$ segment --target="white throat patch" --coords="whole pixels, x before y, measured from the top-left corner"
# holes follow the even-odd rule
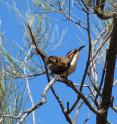
[[[75,55],[72,60],[70,66],[69,71],[68,69],[68,74],[69,74],[73,73],[76,69],[77,63],[78,58],[79,60],[79,53],[75,54]]]
[[[76,62],[77,64],[77,61],[79,57],[79,53],[75,54],[75,55],[72,60],[71,63],[72,67]]]

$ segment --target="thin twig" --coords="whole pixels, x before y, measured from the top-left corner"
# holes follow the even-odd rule
[[[109,33],[102,44],[97,51],[90,61],[90,64],[97,55],[101,49],[105,44],[107,42],[111,35],[111,30]]]
[[[86,124],[90,118],[91,116],[89,112],[88,115],[86,119],[85,119],[83,124]]]
[[[75,117],[73,121],[74,124],[77,124],[78,114],[79,116],[79,111],[82,106],[84,103],[84,101],[82,101],[78,107],[75,113]],[[86,95],[87,100],[90,95],[91,93],[91,91],[88,95],[87,97]]]
[[[97,100],[97,99],[100,93],[103,83],[106,70],[107,57],[107,53],[106,51],[106,56],[105,63],[103,69],[102,75],[99,88],[96,95],[95,100],[96,102]],[[108,50],[107,49],[107,51],[108,51]]]
[[[12,115],[0,115],[0,117],[5,118],[6,117],[7,118],[20,119],[21,113],[18,113],[20,114],[16,116]]]
[[[113,106],[111,107],[114,112],[117,113],[117,106]]]
[[[85,69],[83,77],[81,83],[79,91],[80,90],[81,93],[83,88],[83,87],[87,73],[89,66],[90,57],[91,53],[91,43],[90,30],[89,16],[89,13],[87,13],[87,28],[86,29],[88,33],[89,45],[88,57]],[[72,112],[72,111],[75,107],[79,101],[80,99],[79,95],[78,97],[74,103],[69,111],[68,110],[69,113]]]
[[[37,109],[41,107],[42,105],[46,103],[46,94],[47,92],[55,82],[57,78],[57,76],[56,76],[51,80],[50,81],[46,86],[43,92],[42,93],[42,97],[39,103],[36,105],[32,107],[27,111],[23,112],[21,117],[20,118],[20,119],[17,124],[21,124],[27,117],[30,113],[32,113]]]
[[[54,89],[53,91],[53,86],[51,89],[53,94],[54,94],[55,97],[59,105],[60,106],[63,113],[66,119],[69,123],[69,124],[73,124],[71,118],[70,119],[69,115],[65,109],[65,108],[62,102],[56,93]]]
[[[26,79],[26,85],[28,93],[28,95],[30,99],[32,106],[33,108],[34,106],[34,104],[33,99],[31,93],[29,84],[28,77],[24,78]],[[29,56],[31,52],[33,47],[32,48],[32,44],[27,55],[24,60],[24,63],[26,63],[28,59],[28,55]],[[36,123],[35,118],[35,112],[33,110],[32,114],[33,124],[35,124]],[[27,75],[26,70],[28,68],[25,67],[23,68],[24,72],[25,77]]]
[[[42,97],[46,97],[46,94],[47,92],[52,86],[56,81],[58,78],[58,76],[56,74],[53,79],[52,78],[48,84],[47,84],[42,93]]]
[[[93,84],[95,85],[94,89],[96,86],[96,91],[98,88],[98,82],[97,84],[98,80],[98,77],[96,65],[94,60],[92,60],[92,62],[90,64],[91,67],[90,68],[91,72],[94,82]],[[91,42],[91,47],[92,45],[91,49],[92,47],[91,52],[91,59],[93,57],[94,53],[94,44],[95,43]]]
[[[71,7],[70,0],[69,1],[69,19],[71,19],[71,15],[70,17],[71,11]]]
[[[71,18],[69,18],[69,16],[64,13],[66,12],[63,11],[58,12],[61,13],[65,18],[66,16],[66,19],[79,26],[85,30],[87,30],[87,28],[86,27],[82,25],[80,20],[78,21],[79,20],[76,21]]]
[[[98,111],[92,106],[88,100],[76,87],[77,86],[74,86],[73,82],[69,80],[61,80],[61,82],[67,84],[70,88],[74,90],[74,92],[78,93],[76,94],[80,96],[78,97],[81,98],[91,111],[92,111],[96,114],[98,114]]]
[[[89,67],[89,63],[91,54],[91,38],[90,29],[90,25],[89,14],[87,12],[87,31],[88,35],[89,45],[88,58],[85,70],[82,81],[81,80],[81,84],[80,91],[82,91],[82,87],[83,87],[86,75]]]

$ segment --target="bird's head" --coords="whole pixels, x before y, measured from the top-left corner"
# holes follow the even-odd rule
[[[85,46],[84,45],[80,47],[71,51],[67,53],[67,57],[73,58],[73,56],[79,53],[80,53],[80,52]]]

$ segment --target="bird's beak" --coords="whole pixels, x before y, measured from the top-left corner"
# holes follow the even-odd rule
[[[87,47],[84,45],[78,48],[79,52],[82,48]]]

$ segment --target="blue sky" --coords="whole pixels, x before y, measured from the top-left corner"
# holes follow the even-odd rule
[[[50,49],[45,52],[49,55],[53,55],[64,56],[70,50],[77,48],[83,44],[87,45],[88,46],[86,35],[86,33],[83,34],[76,25],[68,21],[62,21],[60,20],[65,19],[60,15],[51,14],[49,15],[52,19],[53,29],[56,25],[59,33],[66,29],[67,31],[63,37],[61,45],[53,51]],[[0,1],[0,11],[1,25],[1,29],[0,29],[4,34],[6,47],[8,47],[9,51],[12,55],[13,56],[17,56],[17,53],[14,53],[13,50],[14,49],[12,45],[8,46],[7,45],[7,41],[9,41],[9,45],[12,40],[15,41],[23,47],[25,47],[23,36],[24,34],[24,27],[23,21],[21,21],[14,11],[14,10],[5,4],[8,1],[2,2]],[[38,110],[35,111],[36,115],[36,124],[52,124],[56,123],[57,124],[67,124],[67,123],[63,114],[60,108],[51,91],[48,91],[47,96],[47,103]],[[29,82],[33,98],[35,105],[39,101],[41,97],[41,93],[46,85],[47,81],[45,76],[39,76],[41,77],[37,77],[34,79],[30,79]],[[62,83],[57,82],[54,86],[54,87],[62,100],[64,101],[64,106],[69,101],[71,105],[76,98],[77,97],[73,91],[68,87],[67,86],[62,84]],[[77,71],[71,75],[70,75],[69,79],[70,79],[74,82],[79,84],[81,81],[83,75],[83,71],[84,71],[87,58],[87,51],[88,51],[87,47],[81,51],[81,57],[78,63]],[[87,115],[89,111],[87,107],[85,106],[84,105],[80,112],[78,120],[78,123],[81,124],[87,116]],[[95,123],[95,115],[91,112],[91,117],[87,124],[90,124]],[[23,3],[20,5],[19,3],[18,6],[20,8],[24,8],[22,9],[27,10],[27,3]],[[28,100],[25,105],[25,109],[30,108],[31,105],[29,100]],[[31,117],[32,119],[32,115],[31,114],[28,118],[28,119],[26,124],[31,124],[32,122]],[[111,116],[109,117],[113,120],[113,124],[115,124],[117,120],[117,118],[111,118]],[[86,91],[84,90],[85,95],[87,95],[87,89]],[[9,4],[11,7],[12,3],[13,2],[8,2],[11,4]],[[71,115],[73,117],[74,115],[74,111]],[[21,83],[25,83],[25,81],[21,81]],[[38,62],[38,59],[34,60]],[[81,14],[81,18],[83,18],[82,16]],[[54,18],[56,18],[57,22]],[[78,40],[80,39],[81,41]]]

